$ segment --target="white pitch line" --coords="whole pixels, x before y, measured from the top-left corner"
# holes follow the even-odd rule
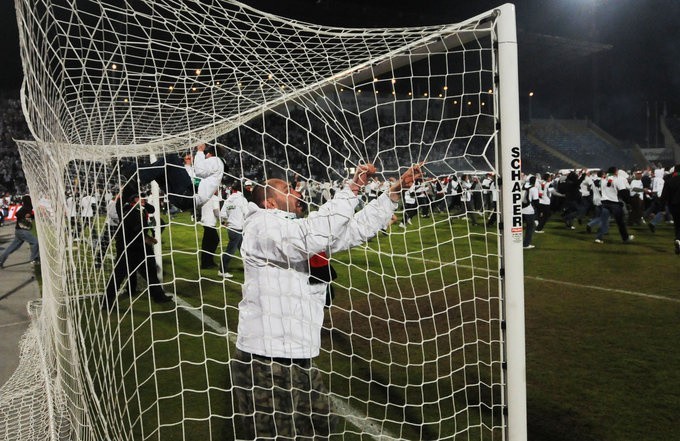
[[[340,415],[350,422],[364,433],[368,434],[378,440],[392,440],[399,439],[387,433],[386,435],[386,430],[378,424],[370,420],[364,415],[359,414],[343,400],[331,394],[330,398],[336,410],[340,410]],[[230,331],[215,320],[208,316],[200,313],[195,307],[177,296],[174,296],[175,303],[185,311],[205,324],[219,334],[227,336],[230,342],[235,344],[236,340],[236,333]]]
[[[585,285],[566,281],[543,278],[539,276],[528,276],[525,274],[524,278],[529,279],[563,285],[586,289],[591,289],[608,292],[616,293],[633,296],[676,303],[680,303],[680,299],[660,295],[650,294],[632,291],[613,288],[609,288],[592,285]],[[470,265],[457,264],[454,262],[443,262],[439,260],[429,259],[424,259],[413,256],[406,255],[402,255],[398,257],[409,259],[414,259],[438,264],[443,266],[448,265],[455,265],[460,267],[474,270],[491,272],[491,270],[484,268],[476,268]],[[367,248],[366,251],[371,251],[376,254],[380,254],[379,252],[371,248]]]
[[[549,279],[536,276],[525,276],[525,278],[545,282],[571,286],[579,288],[599,290],[602,291],[622,294],[639,297],[672,302],[676,303],[680,303],[680,299],[673,298],[664,296],[644,293],[626,290],[612,288],[608,288],[592,285],[585,285],[571,282]]]

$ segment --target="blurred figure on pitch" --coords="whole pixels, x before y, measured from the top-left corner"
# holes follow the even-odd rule
[[[20,248],[25,241],[30,244],[31,253],[30,256],[30,261],[35,264],[40,264],[39,247],[38,240],[31,232],[33,221],[33,208],[31,199],[29,195],[25,195],[22,199],[22,205],[16,213],[16,218],[15,235],[13,240],[0,256],[0,268],[4,268],[4,264],[9,255]]]
[[[417,202],[416,191],[416,187],[417,183],[413,182],[409,187],[403,189],[403,210],[404,212],[402,221],[398,227],[405,228],[412,223],[411,219],[417,215],[418,206]]]
[[[245,216],[248,209],[248,202],[242,192],[241,182],[237,181],[231,187],[231,193],[224,203],[220,213],[220,218],[223,225],[227,228],[229,241],[226,250],[222,253],[221,260],[221,270],[218,274],[225,278],[232,278],[234,275],[228,272],[229,263],[236,253],[240,248],[243,238],[242,233]]]
[[[96,243],[94,255],[94,263],[97,268],[101,266],[110,244],[111,239],[114,235],[116,230],[120,224],[120,221],[116,207],[121,195],[119,193],[108,202],[106,208],[106,217],[103,228],[98,237]]]
[[[652,201],[649,208],[644,213],[645,217],[652,215],[652,219],[648,223],[649,230],[654,233],[658,224],[665,218],[670,218],[670,213],[665,201],[661,198],[665,184],[665,180],[666,174],[664,168],[659,168],[654,171],[654,177],[650,194]]]
[[[90,241],[91,247],[95,245],[97,234],[96,228],[93,222],[95,214],[97,210],[97,199],[92,195],[86,193],[79,201],[81,229],[84,231],[86,227],[90,227]]]
[[[634,235],[629,235],[624,219],[623,202],[619,197],[619,193],[627,189],[627,185],[618,178],[618,169],[613,166],[608,169],[606,177],[602,179],[600,186],[601,194],[601,206],[600,226],[595,241],[597,243],[604,243],[604,235],[608,234],[609,226],[609,219],[612,215],[618,227],[621,238],[625,244],[634,240]]]
[[[680,164],[676,164],[670,172],[668,176],[662,192],[661,198],[668,207],[674,222],[674,247],[675,253],[680,255]]]
[[[524,249],[532,249],[536,247],[532,244],[533,234],[536,227],[535,216],[539,200],[539,192],[536,183],[536,176],[531,176],[524,185],[523,189],[522,210],[521,209],[524,232],[523,245]]]
[[[552,213],[551,208],[553,188],[553,175],[549,173],[544,173],[543,178],[540,182],[538,187],[539,197],[539,201],[536,207],[537,211],[536,215],[538,222],[535,232],[540,234],[544,232],[545,225],[550,218]]]
[[[628,222],[628,226],[641,225],[645,222],[643,218],[644,192],[644,188],[642,180],[642,172],[638,170],[634,172],[634,176],[630,183],[630,191],[631,195],[630,202],[631,209]]]

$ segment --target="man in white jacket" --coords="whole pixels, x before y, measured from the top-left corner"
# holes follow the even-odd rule
[[[241,183],[237,181],[231,187],[232,192],[223,204],[220,214],[220,218],[223,224],[228,230],[229,242],[221,257],[221,270],[217,273],[226,279],[232,278],[234,276],[227,271],[231,260],[240,248],[243,238],[242,234],[245,215],[248,210],[248,202],[243,194],[241,190]]]
[[[241,252],[244,262],[243,298],[239,305],[237,349],[231,368],[235,391],[241,412],[254,418],[244,425],[249,437],[279,439],[323,439],[331,433],[337,417],[332,414],[328,394],[318,371],[311,365],[311,359],[319,354],[327,284],[310,284],[310,258],[320,252],[338,252],[367,241],[389,222],[396,208],[402,186],[408,188],[416,177],[420,177],[420,164],[411,167],[391,188],[359,211],[354,212],[360,200],[357,195],[375,172],[375,167],[370,164],[358,167],[355,177],[328,202],[304,219],[305,207],[300,194],[282,180],[272,179],[255,189],[244,224]]]

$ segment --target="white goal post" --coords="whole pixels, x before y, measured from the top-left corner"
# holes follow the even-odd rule
[[[21,104],[34,139],[18,141],[34,206],[41,251],[42,302],[34,306],[33,323],[23,342],[19,369],[0,391],[0,439],[148,440],[241,439],[249,437],[252,419],[234,396],[243,385],[232,369],[242,293],[247,282],[236,242],[240,230],[229,213],[236,208],[230,194],[249,196],[250,187],[271,178],[285,179],[300,191],[311,214],[340,192],[358,166],[372,162],[378,169],[375,182],[363,187],[359,208],[369,205],[410,166],[423,162],[424,180],[403,190],[394,220],[354,249],[326,255],[337,276],[329,284],[318,355],[309,369],[323,380],[334,425],[319,436],[334,439],[446,439],[523,441],[527,439],[521,201],[521,170],[517,46],[514,6],[509,3],[460,23],[425,27],[353,29],[319,26],[269,14],[233,0],[16,0],[24,76]],[[293,271],[290,262],[276,262],[276,266]],[[216,157],[224,170],[214,171]]]

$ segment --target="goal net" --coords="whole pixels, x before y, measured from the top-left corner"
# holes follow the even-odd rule
[[[149,440],[238,439],[249,437],[250,416],[240,408],[234,391],[241,385],[232,371],[244,277],[242,256],[229,246],[239,228],[231,219],[225,226],[214,212],[229,213],[229,196],[238,189],[247,199],[251,186],[271,178],[285,179],[299,190],[312,213],[338,193],[360,164],[376,164],[376,181],[363,188],[360,207],[369,204],[411,165],[423,162],[424,180],[404,189],[395,219],[374,237],[353,249],[325,255],[335,271],[324,312],[320,352],[310,367],[324,382],[334,425],[329,436],[339,439],[507,439],[524,413],[521,230],[512,188],[520,179],[513,7],[507,5],[458,24],[394,29],[346,29],[320,26],[280,17],[229,0],[16,0],[25,80],[22,91],[23,110],[34,140],[18,141],[36,214],[41,253],[42,303],[24,344],[20,369],[0,392],[1,439]],[[224,169],[205,171],[215,155]]]

